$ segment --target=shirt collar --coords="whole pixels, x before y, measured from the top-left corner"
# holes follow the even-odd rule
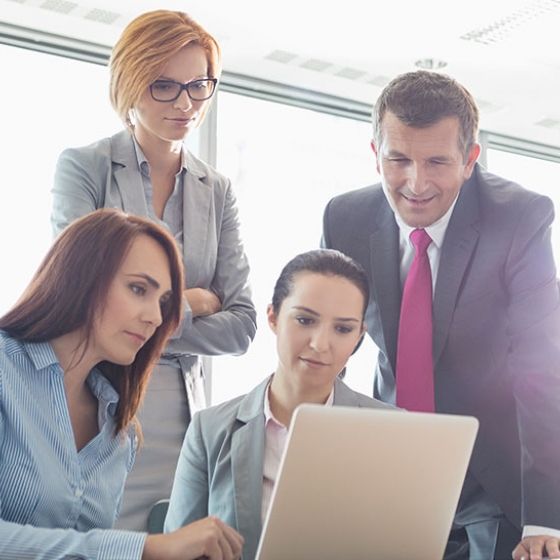
[[[441,249],[449,222],[459,196],[457,196],[446,213],[435,222],[424,228],[427,233],[438,250]],[[401,237],[410,240],[410,235],[416,228],[410,226],[403,221],[398,212],[394,212],[395,218],[400,231]]]
[[[63,375],[63,371],[52,346],[49,342],[34,342],[22,341],[21,343],[30,359],[37,371],[42,370],[51,366],[56,366],[58,374]],[[119,399],[118,392],[104,375],[95,367],[89,374],[87,378],[87,382],[93,394],[104,408],[110,405],[115,405],[111,408],[111,412],[118,403]]]
[[[133,134],[132,133],[132,137],[136,155],[139,168],[143,174],[149,176],[149,170],[150,168],[149,163],[143,152],[141,147]],[[184,170],[187,171],[186,153],[186,149],[183,143],[181,153],[181,165],[179,173]]]
[[[100,372],[98,368],[94,368],[88,376],[87,381],[88,385],[92,392],[99,402],[108,405],[117,404],[119,400],[119,394],[107,378]]]
[[[285,427],[280,421],[275,418],[271,410],[270,405],[270,397],[269,393],[272,379],[272,377],[268,384],[264,393],[264,401],[263,408],[265,420],[265,426],[270,422],[271,422],[281,427]],[[327,400],[324,404],[324,406],[332,406],[334,401],[334,385]]]
[[[37,342],[21,341],[21,344],[35,367],[38,371],[56,364],[60,367],[58,360],[53,348],[49,342]]]

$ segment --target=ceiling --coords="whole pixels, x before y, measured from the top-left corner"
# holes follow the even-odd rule
[[[262,0],[90,0],[0,0],[0,21],[111,46],[126,23],[143,11],[164,8],[186,10],[217,37],[223,47],[224,70],[280,82],[368,103],[373,102],[383,86],[396,74],[414,69],[418,60],[445,61],[443,71],[452,75],[471,90],[480,105],[483,129],[560,148],[560,0],[424,0],[420,2],[397,0],[386,2],[358,0],[346,0],[332,4],[315,0],[284,0],[277,2]]]

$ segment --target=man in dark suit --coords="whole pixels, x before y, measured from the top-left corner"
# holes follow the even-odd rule
[[[370,276],[371,294],[367,316],[368,332],[380,350],[374,389],[375,396],[410,409],[473,415],[480,420],[479,432],[446,552],[446,559],[495,559],[534,560],[546,555],[560,559],[560,297],[550,239],[554,211],[551,200],[489,173],[476,163],[481,147],[477,144],[478,110],[470,93],[453,79],[438,73],[420,71],[399,75],[383,90],[374,109],[374,134],[372,145],[382,183],[333,198],[324,211],[323,245],[343,251],[361,263]]]

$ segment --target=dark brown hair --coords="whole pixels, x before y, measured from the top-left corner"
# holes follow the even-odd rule
[[[382,140],[382,122],[387,111],[392,112],[404,125],[420,128],[431,126],[446,117],[456,117],[460,123],[459,148],[466,159],[471,148],[477,140],[479,117],[479,113],[475,100],[468,90],[451,77],[440,73],[421,70],[402,74],[393,79],[382,91],[373,109],[373,116],[374,140],[379,145]]]
[[[67,227],[55,241],[26,289],[14,307],[0,319],[0,328],[16,339],[32,342],[45,342],[77,330],[83,330],[86,348],[91,338],[97,313],[103,309],[109,287],[135,239],[142,235],[149,236],[161,246],[168,258],[172,288],[171,297],[162,305],[162,322],[151,337],[138,352],[133,362],[127,366],[106,362],[100,363],[99,367],[112,383],[120,396],[116,416],[116,434],[127,427],[133,420],[143,397],[152,368],[159,357],[170,334],[178,327],[182,315],[183,265],[174,239],[166,230],[149,220],[112,209],[99,209],[77,220]]]
[[[272,300],[272,305],[275,315],[279,314],[282,303],[292,292],[295,276],[299,273],[308,272],[344,278],[356,286],[362,294],[364,299],[363,310],[364,317],[369,301],[369,286],[367,277],[361,265],[348,256],[334,249],[317,249],[299,254],[289,261],[283,268],[275,285]]]

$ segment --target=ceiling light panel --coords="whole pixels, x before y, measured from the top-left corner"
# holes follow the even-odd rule
[[[355,68],[344,67],[336,72],[335,73],[336,76],[348,79],[355,80],[362,78],[367,74],[365,71],[355,69]]]
[[[83,16],[86,19],[97,22],[107,24],[112,24],[121,17],[119,13],[109,11],[104,9],[94,8]]]
[[[545,117],[535,123],[538,127],[539,126],[550,129],[559,129],[560,131],[560,120],[555,118],[547,117]]]
[[[68,14],[78,7],[77,3],[66,0],[47,0],[39,6],[44,9],[63,14]]]
[[[295,60],[298,56],[296,54],[282,50],[274,50],[265,56],[265,58],[271,60],[282,63],[289,63]]]
[[[560,0],[534,0],[525,5],[485,26],[473,30],[465,34],[461,35],[460,39],[474,42],[486,45],[490,45],[498,43],[509,37],[521,27],[538,18],[546,17],[552,12],[560,10]]]
[[[333,65],[329,62],[321,60],[312,58],[313,59],[308,59],[304,61],[299,65],[302,67],[311,70],[321,72],[325,71],[325,70]]]

